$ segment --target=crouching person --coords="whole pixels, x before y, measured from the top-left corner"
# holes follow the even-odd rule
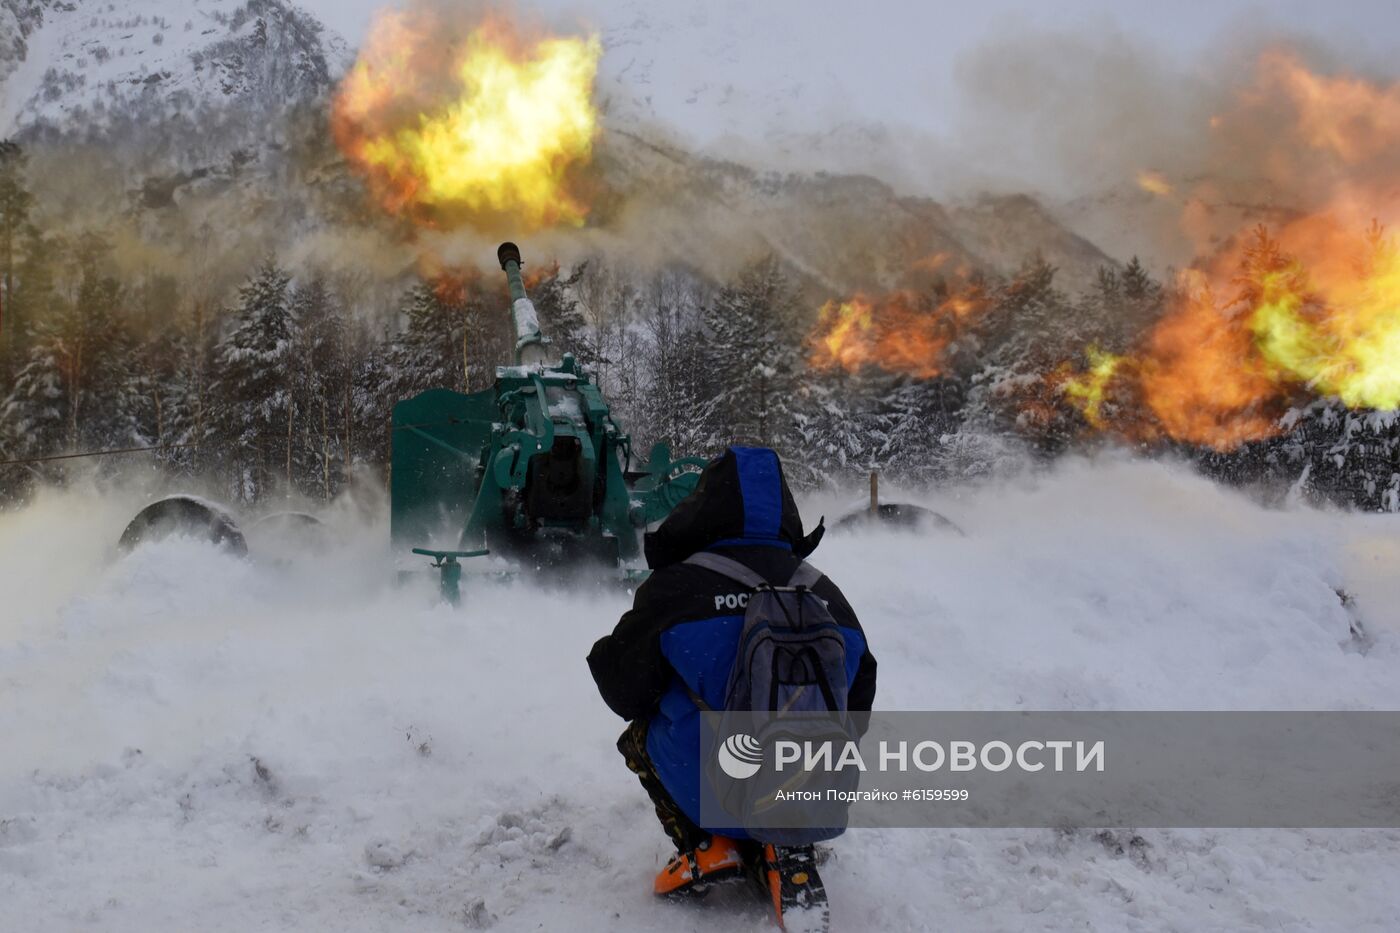
[[[781,925],[786,910],[819,908],[825,921],[825,898],[810,846],[774,847],[731,828],[720,836],[701,822],[700,710],[792,708],[869,711],[875,695],[876,663],[855,614],[836,585],[804,561],[821,539],[821,525],[807,537],[776,452],[765,448],[732,447],[705,468],[695,489],[646,540],[646,558],[654,573],[636,591],[633,608],[593,648],[587,661],[602,696],[611,709],[630,723],[617,743],[629,769],[637,775],[677,853],[655,879],[655,893],[670,896],[704,892],[711,884],[748,875],[771,897]],[[841,636],[803,653],[811,660],[797,685],[782,682],[777,655],[753,648],[753,624],[746,634],[746,606],[760,590],[775,599],[817,599],[812,615]],[[741,638],[746,637],[745,662],[737,663]]]

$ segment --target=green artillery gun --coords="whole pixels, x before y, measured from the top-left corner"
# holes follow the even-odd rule
[[[672,459],[668,444],[656,443],[645,464],[634,465],[631,439],[614,420],[595,380],[569,352],[554,359],[523,283],[519,248],[504,242],[497,254],[508,281],[515,338],[515,365],[498,367],[493,388],[469,394],[434,388],[397,403],[392,412],[391,542],[397,555],[412,553],[432,558],[445,599],[458,602],[463,559],[500,553],[521,569],[558,569],[592,563],[631,579],[646,572],[639,568],[641,530],[661,520],[695,488],[703,458]],[[139,513],[122,535],[123,550],[174,533],[203,536],[241,555],[248,548],[231,510],[195,496],[179,495],[157,500]],[[313,516],[281,512],[263,519],[274,524],[318,525]]]
[[[395,404],[392,417],[391,536],[393,546],[435,559],[445,597],[456,602],[463,558],[498,552],[527,566],[549,568],[593,562],[627,571],[640,555],[641,529],[662,519],[695,488],[703,458],[673,459],[666,443],[655,444],[645,465],[634,469],[631,440],[614,418],[594,379],[569,352],[553,359],[521,277],[521,251],[510,242],[500,245],[497,255],[509,283],[515,340],[515,365],[498,367],[493,388],[469,394],[435,388]]]

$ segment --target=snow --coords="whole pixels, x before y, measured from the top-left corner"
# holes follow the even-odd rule
[[[124,0],[119,4],[90,1],[46,6],[42,24],[26,39],[27,53],[12,73],[0,79],[0,137],[40,122],[64,127],[80,114],[100,125],[100,115],[132,106],[155,93],[166,107],[178,112],[182,104],[218,103],[230,94],[229,82],[238,83],[245,76],[229,73],[227,67],[244,63],[204,59],[224,41],[250,36],[258,18],[249,14],[247,0],[192,0],[175,6],[167,0]],[[343,39],[329,30],[320,39],[330,67],[337,73],[346,67],[351,57]]]
[[[234,558],[197,541],[167,540],[117,558],[109,548],[144,497],[109,490],[50,493],[25,510],[0,514],[0,561],[8,586],[0,636],[0,928],[133,930],[769,930],[765,916],[746,898],[719,892],[699,909],[654,902],[648,888],[668,849],[644,796],[612,746],[621,725],[596,697],[583,657],[629,603],[625,592],[535,588],[523,582],[470,590],[460,611],[436,604],[431,588],[396,590],[386,581],[385,528],[329,514],[339,549],[292,565]],[[968,533],[832,532],[813,559],[844,586],[880,659],[881,709],[1400,708],[1400,601],[1395,600],[1400,527],[1384,517],[1261,508],[1176,466],[1109,461],[1071,464],[1006,485],[942,490],[920,498]],[[1400,896],[1393,881],[1400,831],[1194,831],[866,830],[839,839],[825,871],[837,929],[1393,930]],[[1356,651],[1334,586],[1352,592],[1374,643]],[[837,515],[838,499],[804,502],[809,519]]]
[[[556,399],[551,400],[547,410],[552,419],[563,419],[567,421],[577,423],[584,418],[580,398],[576,392],[564,392]]]
[[[518,340],[524,340],[541,336],[538,315],[532,301],[528,298],[515,299],[512,305],[512,314]]]
[[[188,11],[173,12],[170,4],[161,0],[129,0],[118,9],[96,4],[74,5],[73,9],[50,8],[45,11],[44,24],[32,34],[26,59],[5,84],[4,105],[0,110],[0,126],[8,127],[42,118],[59,121],[76,106],[93,106],[109,83],[125,89],[163,71],[188,72],[188,55],[209,41],[208,29],[224,32],[212,18],[216,14],[229,14],[240,5],[234,0],[193,0]],[[41,92],[45,73],[51,69],[71,75],[74,86],[60,99],[46,100]],[[159,34],[160,45],[153,40]]]

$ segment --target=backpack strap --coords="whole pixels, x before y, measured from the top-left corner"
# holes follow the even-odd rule
[[[712,552],[701,551],[691,555],[683,562],[710,570],[752,589],[768,585],[767,580],[740,562]],[[713,710],[682,678],[681,683],[689,697],[700,711],[709,711]]]
[[[740,562],[712,552],[701,551],[691,555],[683,562],[710,570],[753,589],[769,585],[766,579]]]
[[[798,567],[792,576],[787,585],[793,588],[802,587],[811,590],[823,576],[822,572],[804,560]]]

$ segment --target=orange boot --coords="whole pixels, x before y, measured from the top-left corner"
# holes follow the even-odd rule
[[[706,891],[711,884],[739,877],[743,870],[742,857],[735,841],[723,836],[713,835],[695,849],[677,853],[654,880],[654,893],[659,896],[698,894]]]

